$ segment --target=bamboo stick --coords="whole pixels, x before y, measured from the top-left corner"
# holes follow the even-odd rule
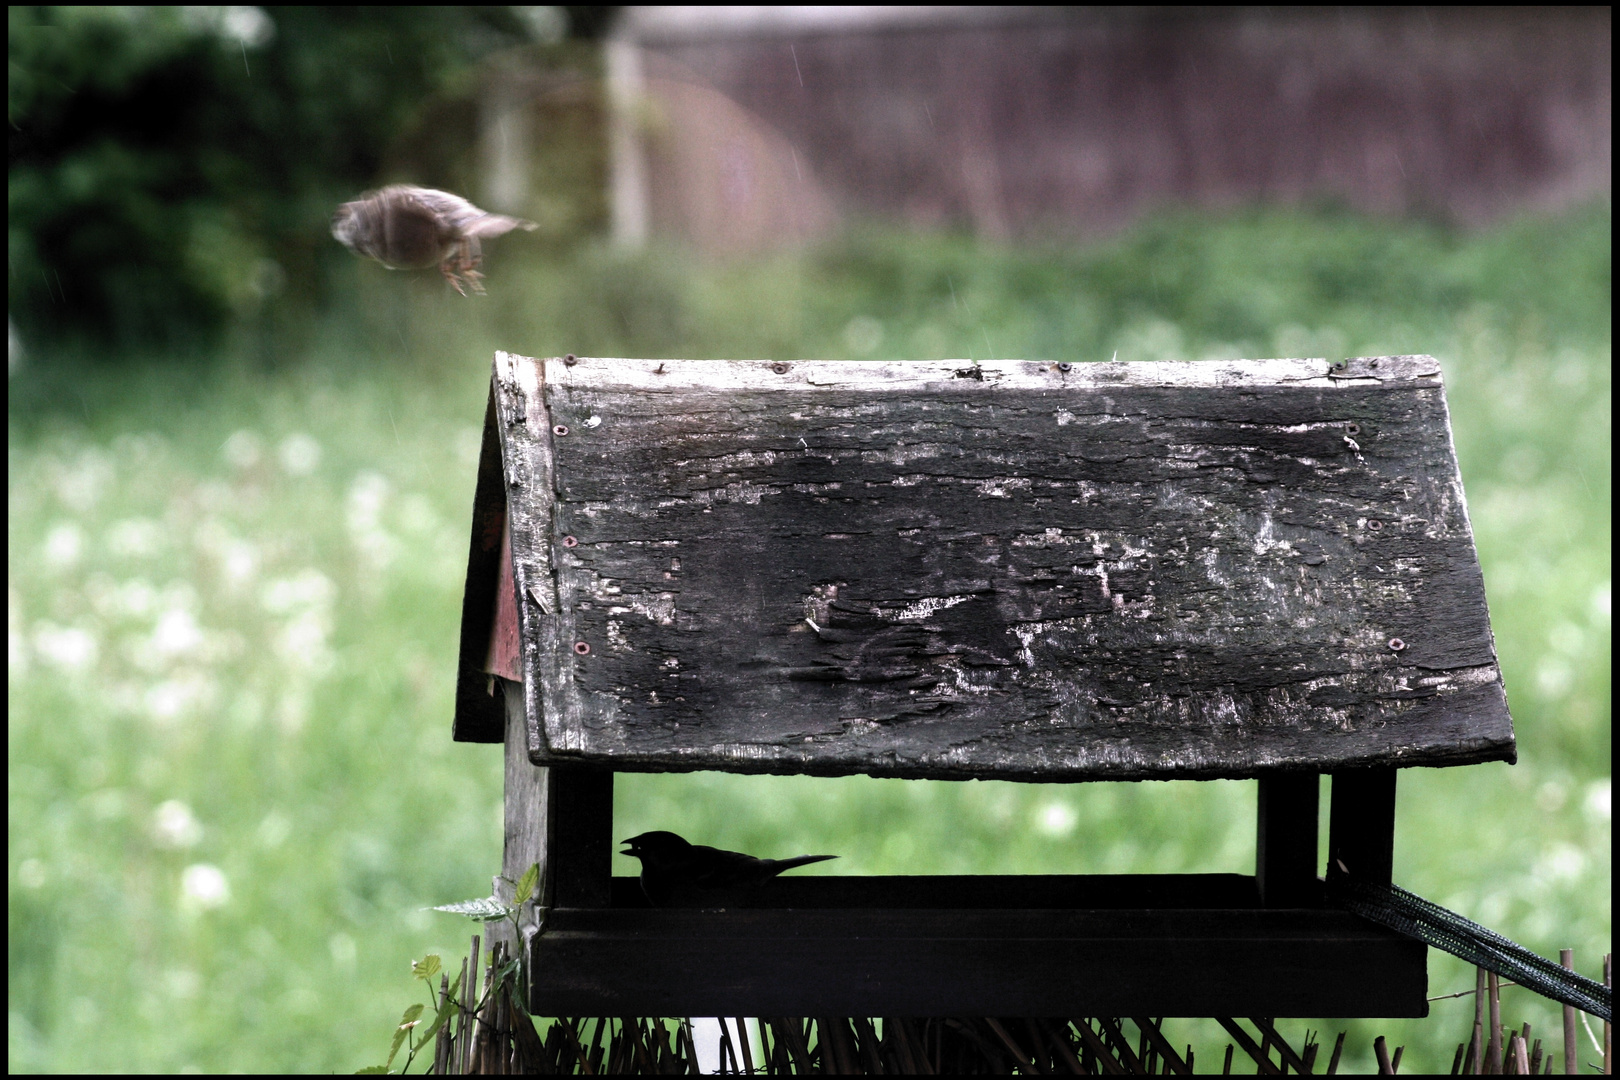
[[[1610,1021],[1605,1020],[1603,1029],[1604,1033],[1603,1042],[1603,1070],[1605,1075],[1612,1075],[1612,1026]],[[1603,964],[1604,986],[1612,988],[1612,953],[1604,955]]]
[[[738,1031],[738,1044],[741,1051],[743,1068],[748,1075],[752,1075],[754,1071],[749,1036],[746,1026],[746,1018],[742,1017],[734,1018]]]
[[[1119,1062],[1127,1073],[1142,1074],[1144,1070],[1141,1061],[1131,1049],[1116,1019],[1099,1017],[1098,1022],[1103,1028],[1109,1044],[1115,1049]]]
[[[481,954],[480,948],[481,942],[480,936],[476,934],[471,937],[469,980],[466,985],[462,1053],[459,1071],[463,1074],[470,1073],[477,1027],[476,1014],[479,994],[478,987],[478,973]]]
[[[1503,1064],[1503,1050],[1500,1011],[1500,989],[1498,975],[1494,972],[1487,972],[1488,1004],[1490,1030],[1486,1068],[1488,1074],[1497,1075],[1502,1074]]]
[[[1274,1029],[1271,1018],[1251,1018],[1251,1022],[1265,1035],[1268,1042],[1278,1048],[1279,1055],[1284,1065],[1284,1073],[1287,1068],[1292,1068],[1301,1075],[1308,1073],[1309,1069],[1305,1062]]]
[[[1102,1071],[1112,1075],[1123,1075],[1127,1071],[1111,1052],[1108,1047],[1090,1026],[1086,1018],[1079,1018],[1073,1022],[1081,1037],[1083,1043],[1094,1061],[1101,1067]]]
[[[1578,1036],[1576,1028],[1576,1010],[1572,1005],[1564,1004],[1562,1010],[1564,1047],[1564,1074],[1575,1075],[1578,1071],[1577,1061],[1578,1057]],[[1560,953],[1560,963],[1567,970],[1574,971],[1573,949],[1562,949]]]
[[[442,1075],[445,1071],[449,1044],[449,1021],[441,1025],[435,1039],[433,1073]],[[439,1011],[443,1013],[449,996],[448,974],[441,973],[441,985],[439,995]]]
[[[995,1018],[986,1017],[985,1021],[995,1035],[1013,1056],[1023,1070],[1037,1074],[1045,1073],[1014,1041],[1011,1036]]]
[[[1044,1021],[1034,1021],[1043,1031],[1049,1044],[1056,1053],[1056,1060],[1061,1061],[1072,1074],[1083,1075],[1086,1071],[1066,1039],[1058,1031],[1055,1026]]]
[[[1168,1065],[1171,1071],[1177,1075],[1189,1075],[1191,1071],[1190,1065],[1177,1054],[1165,1038],[1159,1025],[1150,1018],[1142,1018],[1132,1017],[1133,1022],[1144,1031],[1157,1048],[1159,1055]]]
[[[1260,1046],[1231,1018],[1215,1017],[1216,1021],[1224,1027],[1242,1049],[1256,1062],[1261,1075],[1280,1075],[1281,1071],[1261,1050]]]
[[[1341,1058],[1342,1050],[1346,1035],[1346,1032],[1341,1031],[1337,1037],[1334,1049],[1331,1055],[1329,1065],[1326,1071],[1326,1075],[1336,1075]]]
[[[457,1009],[455,1015],[456,1032],[452,1044],[448,1071],[455,1074],[465,1074],[466,1044],[468,1025],[467,999],[470,992],[469,969],[470,958],[464,958],[460,975]]]
[[[858,1038],[858,1052],[866,1072],[874,1074],[882,1074],[885,1070],[880,1053],[881,1044],[871,1019],[866,1017],[855,1017],[853,1020]]]

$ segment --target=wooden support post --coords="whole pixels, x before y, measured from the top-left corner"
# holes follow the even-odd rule
[[[1319,803],[1319,773],[1272,773],[1259,779],[1257,825],[1256,880],[1262,907],[1314,907],[1321,901],[1317,874],[1317,842]]]
[[[1391,883],[1396,795],[1396,770],[1392,768],[1340,770],[1332,774],[1328,867],[1330,872],[1346,872],[1360,879],[1384,883]]]
[[[507,719],[505,778],[506,799],[504,875],[515,882],[535,862],[541,866],[541,906],[604,907],[609,904],[612,849],[612,771],[593,767],[535,767],[528,756],[522,684],[503,679],[498,681],[505,698]]]
[[[574,908],[601,908],[609,906],[611,881],[613,784],[613,771],[603,768],[550,766],[551,807],[548,849],[552,906]]]

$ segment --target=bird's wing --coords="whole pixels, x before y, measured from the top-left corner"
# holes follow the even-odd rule
[[[448,192],[411,186],[401,186],[401,190],[408,193],[412,199],[449,224],[456,235],[469,238],[495,238],[517,228],[528,230],[537,228],[535,223],[505,215],[486,212],[466,199]]]
[[[694,844],[690,857],[691,880],[696,886],[706,889],[723,889],[752,884],[771,875],[765,868],[766,861],[741,853]]]
[[[470,237],[493,238],[519,228],[529,231],[536,229],[537,225],[533,222],[504,215],[480,212],[481,216],[468,221],[461,226],[463,234]]]
[[[465,199],[452,193],[410,185],[393,185],[383,189],[383,194],[390,194],[413,201],[430,212],[458,224],[484,214],[481,210]]]

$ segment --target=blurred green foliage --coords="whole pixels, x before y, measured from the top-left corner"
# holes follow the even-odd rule
[[[326,225],[335,206],[389,174],[430,186],[453,184],[476,135],[476,124],[445,121],[446,111],[471,112],[484,61],[506,50],[544,50],[570,29],[599,30],[603,17],[586,9],[487,7],[24,7],[8,8],[8,306],[29,345],[57,349],[69,343],[122,355],[145,346],[202,353],[235,324],[271,319],[270,334],[330,300],[332,267],[349,256],[332,242]]]
[[[1396,880],[1549,954],[1572,944],[1585,971],[1610,946],[1611,210],[1607,203],[1470,233],[1322,208],[1158,217],[1100,245],[990,245],[959,235],[860,230],[808,251],[708,263],[674,247],[627,253],[601,243],[605,184],[593,52],[556,37],[598,34],[610,8],[41,8],[8,9],[8,303],[29,350],[8,394],[8,1063],[13,1070],[346,1069],[377,1059],[412,957],[465,950],[461,921],[422,909],[482,892],[500,862],[501,755],[448,740],[455,646],[472,484],[491,350],[661,357],[1169,359],[1430,352],[1441,359],[1522,763],[1403,773]],[[615,796],[619,836],[658,827],[759,854],[839,851],[839,873],[1242,872],[1253,859],[1253,785],[1234,782],[1060,786],[696,775],[620,777]],[[487,80],[530,70],[533,234],[490,248],[488,298],[455,297],[435,273],[397,274],[347,254],[328,234],[331,209],[364,188],[397,178],[477,194],[475,143]],[[1407,1045],[1407,1071],[1443,1070],[1472,1010],[1462,998],[1427,1020],[1353,1022],[1346,1069],[1368,1070],[1373,1033]],[[1552,1036],[1557,1009],[1511,990],[1506,1011]],[[1462,965],[1431,952],[1434,994],[1472,986]],[[1201,1055],[1227,1036],[1188,1024]]]
[[[9,1065],[15,1070],[337,1070],[378,1060],[408,987],[407,960],[466,950],[463,922],[422,909],[482,893],[501,863],[501,754],[449,741],[453,670],[475,464],[492,349],[605,355],[870,358],[1019,356],[1069,361],[1428,352],[1440,357],[1520,753],[1520,764],[1402,772],[1396,880],[1549,955],[1572,945],[1584,972],[1610,947],[1610,210],[1600,206],[1470,234],[1324,211],[1160,218],[1102,246],[1018,248],[937,235],[859,234],[820,249],[735,263],[706,263],[669,248],[630,256],[593,243],[494,250],[487,299],[454,296],[439,278],[344,262],[357,299],[282,363],[30,360],[12,380],[8,408],[8,877]],[[1253,860],[1254,785],[1239,782],[1052,785],[706,775],[620,776],[615,835],[669,827],[706,843],[770,855],[840,852],[837,873],[1244,872]],[[1411,1071],[1443,1070],[1472,1013],[1468,998],[1438,1003],[1430,1020],[1308,1021],[1327,1036],[1349,1027],[1346,1071],[1369,1071],[1372,1035],[1387,1034]],[[1557,1007],[1510,989],[1505,1016],[1553,1036]],[[1431,951],[1432,994],[1472,987],[1464,965]],[[1216,1055],[1228,1038],[1213,1026],[1174,1020],[1176,1036]]]

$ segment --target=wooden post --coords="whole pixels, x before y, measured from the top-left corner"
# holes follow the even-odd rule
[[[1315,772],[1270,774],[1259,778],[1256,862],[1256,881],[1262,907],[1315,907],[1319,897],[1317,874],[1317,842],[1319,803],[1319,777]]]
[[[552,766],[550,770],[551,803],[548,836],[548,871],[552,907],[600,908],[609,906],[611,880],[613,784],[613,771],[601,768]]]
[[[507,723],[504,875],[514,881],[536,862],[541,866],[540,901],[546,907],[605,907],[609,904],[612,849],[612,770],[591,767],[535,766],[528,758],[522,684],[502,679],[500,685],[506,701]]]
[[[1345,769],[1333,773],[1331,796],[1328,868],[1331,872],[1346,872],[1362,880],[1391,883],[1396,795],[1396,772],[1394,768]]]

